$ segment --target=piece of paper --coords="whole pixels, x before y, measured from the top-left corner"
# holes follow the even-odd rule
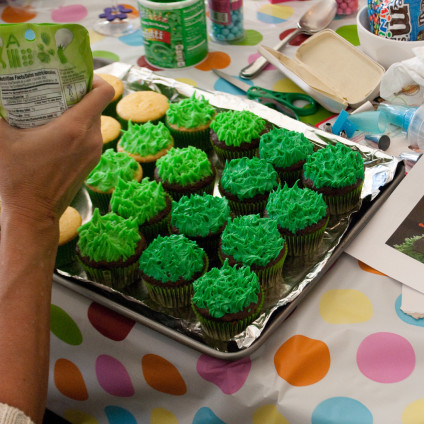
[[[346,249],[347,253],[381,272],[424,294],[424,160],[420,159],[376,213],[370,221]]]
[[[403,284],[402,287],[402,300],[400,309],[405,313],[417,319],[424,318],[424,294],[413,289],[408,286]]]

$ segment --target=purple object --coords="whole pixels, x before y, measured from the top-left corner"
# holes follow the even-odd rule
[[[122,20],[127,18],[127,14],[132,12],[132,10],[125,7],[125,6],[121,5],[117,5],[117,7],[109,7],[104,9],[104,13],[100,14],[98,18],[104,18],[111,22],[116,19],[118,19]]]

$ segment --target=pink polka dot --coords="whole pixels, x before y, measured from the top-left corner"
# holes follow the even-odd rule
[[[249,64],[254,62],[255,60],[261,56],[259,53],[255,53],[251,55],[250,56],[249,54],[248,61]],[[276,69],[275,66],[269,63],[265,66],[264,70],[266,71],[270,70],[274,70]]]
[[[413,348],[409,342],[403,337],[393,333],[385,332],[380,332],[372,334],[364,339],[360,345],[357,352],[357,363],[360,370],[366,377],[374,381],[384,383],[394,383],[405,379],[413,372],[415,365],[415,353]]]
[[[96,373],[99,384],[106,392],[114,396],[123,397],[130,397],[134,395],[134,389],[129,375],[123,364],[116,359],[108,355],[100,355],[96,361]]]
[[[80,21],[86,17],[88,13],[86,7],[80,4],[71,5],[62,7],[58,9],[54,9],[51,16],[53,21],[63,23],[72,22],[76,22]]]

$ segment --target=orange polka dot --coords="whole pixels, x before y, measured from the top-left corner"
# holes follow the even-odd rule
[[[328,371],[330,366],[330,353],[326,344],[322,341],[316,340],[300,335],[296,335],[287,340],[284,344],[280,346],[274,357],[274,364],[278,375],[290,384],[294,386],[305,386],[314,384],[324,378]]]
[[[387,276],[387,275],[373,268],[362,262],[358,260],[358,264],[361,269],[367,272],[376,274],[380,275]]]
[[[15,8],[7,6],[3,11],[1,17],[2,20],[7,23],[21,23],[26,22],[36,17],[37,15],[32,8],[28,7],[24,8]]]
[[[128,4],[124,4],[126,3],[122,4],[125,8],[133,10],[131,11],[133,12],[129,13],[129,16],[134,17],[138,17],[139,15],[138,10],[132,6]],[[120,2],[119,4],[121,4]]]
[[[153,388],[163,393],[179,396],[185,394],[187,390],[186,385],[181,375],[175,366],[161,356],[151,354],[147,354],[142,359],[142,369],[146,382]]]
[[[209,71],[214,68],[215,69],[223,69],[227,67],[231,62],[230,56],[223,52],[209,52],[208,55],[204,61],[194,68],[204,71]]]
[[[76,365],[67,359],[60,359],[56,361],[54,369],[54,379],[57,389],[65,396],[71,399],[79,401],[83,401],[88,399],[88,393],[82,374]]]

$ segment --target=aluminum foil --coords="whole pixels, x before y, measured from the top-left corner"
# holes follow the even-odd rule
[[[151,301],[144,286],[139,282],[135,283],[124,292],[119,292],[110,287],[89,280],[77,261],[57,270],[58,274],[105,296],[109,307],[123,303],[141,317],[140,322],[148,320],[160,324],[166,328],[165,335],[178,334],[177,340],[181,340],[181,334],[186,344],[191,345],[190,340],[196,343],[191,347],[198,348],[199,343],[208,347],[211,351],[222,352],[246,351],[260,343],[262,337],[267,330],[269,321],[277,315],[289,304],[299,297],[303,290],[315,280],[328,262],[346,234],[355,231],[351,225],[351,214],[338,218],[331,218],[319,250],[313,256],[303,257],[287,257],[283,269],[283,278],[266,291],[263,311],[259,318],[244,331],[228,342],[218,342],[210,339],[204,334],[190,307],[183,310],[166,310]],[[191,96],[194,92],[207,98],[211,104],[220,109],[249,110],[260,116],[276,126],[304,133],[306,137],[319,147],[323,147],[329,143],[343,142],[361,153],[365,163],[365,177],[361,198],[367,197],[372,201],[379,193],[381,188],[391,182],[394,178],[399,159],[378,150],[354,143],[344,138],[333,135],[293,119],[254,101],[225,93],[205,90],[168,78],[160,76],[150,70],[120,63],[113,63],[98,70],[99,72],[114,74],[125,82],[125,94],[138,90],[153,90],[163,93],[173,102]],[[90,198],[83,188],[72,203],[82,214],[83,222],[89,221],[93,212]],[[214,154],[211,158],[217,167],[219,178],[222,168]],[[352,213],[364,207],[362,201]],[[216,187],[214,195],[220,195]]]

